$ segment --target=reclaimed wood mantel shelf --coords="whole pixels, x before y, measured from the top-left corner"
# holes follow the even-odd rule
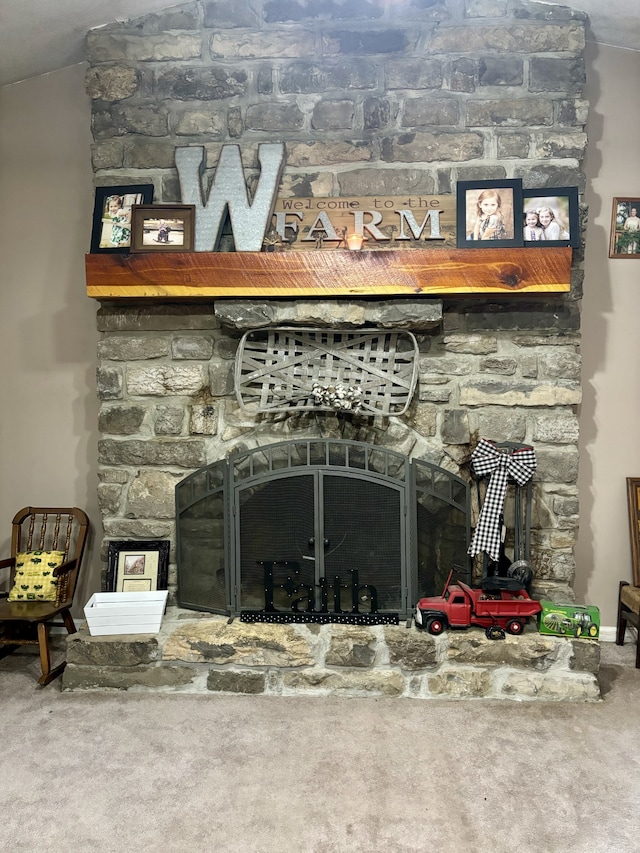
[[[127,298],[320,297],[425,295],[430,296],[487,294],[556,293],[569,291],[572,249],[563,247],[533,248],[464,249],[412,249],[352,252],[342,250],[230,253],[202,252],[184,253],[86,254],[87,296],[99,299]]]

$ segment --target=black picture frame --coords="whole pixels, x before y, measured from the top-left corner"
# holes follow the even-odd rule
[[[457,228],[456,243],[458,248],[478,248],[523,247],[522,227],[520,227],[520,213],[522,209],[522,179],[500,179],[479,181],[458,181],[456,187],[456,216]],[[498,201],[495,212],[481,215],[479,206],[486,200]]]
[[[140,540],[136,541],[114,540],[109,542],[105,583],[106,591],[113,592],[128,592],[165,590],[168,585],[169,540]]]
[[[146,252],[193,252],[195,245],[195,205],[183,204],[154,204],[150,205],[133,205],[132,210],[131,253]],[[159,239],[165,230],[164,239]],[[161,232],[160,222],[163,226]]]
[[[134,204],[144,204],[153,202],[154,184],[135,184],[134,185],[106,186],[96,188],[90,249],[90,253],[129,253],[131,244],[131,209]],[[116,221],[108,215],[112,199],[121,199],[119,209],[125,212],[121,215],[122,221]],[[114,226],[129,231],[128,236],[114,244],[112,240]]]
[[[580,231],[577,187],[546,187],[548,188],[523,189],[523,217],[522,221],[524,245],[528,247],[537,246],[561,246],[580,247]],[[527,226],[526,221],[528,211],[534,211],[538,217],[538,224]],[[535,239],[527,239],[527,235],[538,227],[542,228],[543,234]],[[548,226],[540,221],[540,210],[545,210],[545,222],[549,221]],[[544,230],[553,229],[552,236],[545,235]]]

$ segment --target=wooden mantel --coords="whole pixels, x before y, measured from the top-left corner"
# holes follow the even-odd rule
[[[557,293],[569,291],[572,249],[563,247],[534,248],[438,249],[413,249],[351,252],[344,250],[332,250],[247,253],[188,253],[90,254],[86,256],[87,296],[99,299],[125,298],[318,297],[426,295],[431,296],[458,295]]]

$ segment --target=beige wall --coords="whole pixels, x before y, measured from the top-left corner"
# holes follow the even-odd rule
[[[640,193],[640,160],[637,149],[640,136],[640,100],[637,83],[640,73],[640,53],[591,44],[587,54],[588,86],[585,96],[591,101],[586,169],[589,178],[586,196],[590,211],[586,256],[582,327],[583,337],[583,402],[580,415],[581,431],[580,473],[581,525],[576,553],[577,569],[576,590],[577,600],[600,606],[603,625],[615,624],[618,580],[631,579],[629,533],[626,504],[625,477],[640,476],[640,442],[636,434],[640,416],[640,330],[640,259],[607,259],[612,203],[613,197]]]
[[[96,303],[85,296],[83,257],[89,245],[93,197],[90,157],[90,109],[83,85],[84,67],[76,67],[0,90],[0,406],[0,553],[7,553],[9,521],[16,509],[29,503],[72,503],[86,508],[95,526],[101,524],[96,499],[96,430],[98,406],[95,393]],[[640,394],[636,386],[640,356],[640,335],[637,330],[640,301],[640,260],[608,260],[607,251],[612,197],[640,191],[640,168],[636,145],[640,135],[640,111],[636,83],[640,69],[640,53],[590,45],[588,52],[588,97],[591,103],[587,168],[590,215],[583,308],[584,401],[581,410],[581,528],[577,550],[577,600],[601,606],[603,625],[614,625],[617,579],[630,578],[630,558],[624,477],[640,475],[640,445],[633,431],[640,418]],[[99,560],[93,549],[79,600],[80,607],[99,586]]]
[[[84,90],[84,67],[77,66],[0,90],[0,555],[8,556],[10,519],[24,505],[78,505],[86,510],[94,525],[100,525],[96,493],[96,436],[97,406],[95,381],[96,303],[86,297],[83,258],[89,246],[93,200],[90,154],[90,105]],[[91,549],[78,596],[79,613],[91,592],[99,587],[99,561]]]

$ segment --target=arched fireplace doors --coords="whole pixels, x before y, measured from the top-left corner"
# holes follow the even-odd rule
[[[181,607],[240,617],[246,621],[289,622],[340,622],[368,624],[392,623],[409,616],[418,598],[440,591],[452,566],[458,566],[462,578],[469,575],[470,493],[468,482],[440,467],[369,444],[339,440],[294,440],[234,453],[230,457],[198,470],[176,486],[178,602]]]

